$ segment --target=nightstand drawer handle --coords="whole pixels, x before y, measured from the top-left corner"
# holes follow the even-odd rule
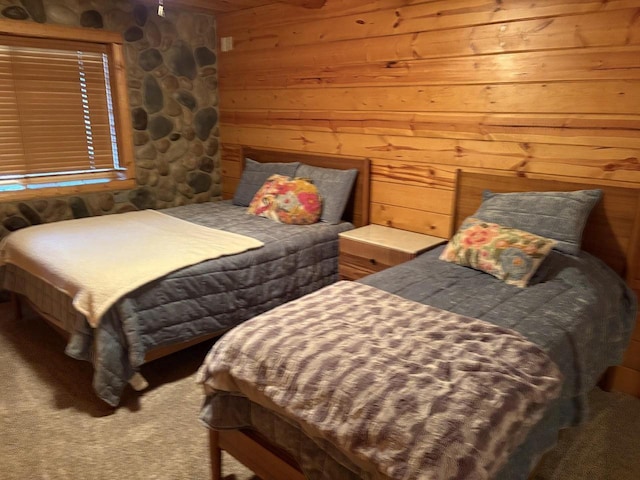
[[[371,258],[370,260],[369,258],[369,263],[372,265],[376,265],[377,263],[377,261],[375,259]]]

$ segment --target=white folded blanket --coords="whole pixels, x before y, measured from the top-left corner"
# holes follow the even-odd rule
[[[0,265],[7,263],[15,265],[42,279],[72,297],[74,307],[86,316],[91,326],[96,327],[102,316],[114,302],[127,293],[149,282],[178,269],[207,260],[238,253],[263,246],[263,242],[249,237],[205,227],[152,210],[132,212],[64,221],[28,227],[11,233],[0,242]]]

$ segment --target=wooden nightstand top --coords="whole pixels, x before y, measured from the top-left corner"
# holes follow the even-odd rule
[[[441,238],[379,225],[371,224],[338,234],[341,238],[345,238],[373,245],[389,248],[411,254],[417,254],[447,241]]]

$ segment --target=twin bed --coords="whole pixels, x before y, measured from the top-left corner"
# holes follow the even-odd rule
[[[313,480],[490,478],[526,479],[542,455],[555,444],[559,429],[580,423],[587,415],[586,396],[609,366],[619,364],[636,321],[636,297],[624,281],[635,278],[640,192],[630,189],[460,172],[457,186],[452,245],[463,245],[464,254],[450,256],[444,245],[413,260],[354,282],[338,282],[256,317],[229,332],[213,346],[198,374],[206,394],[200,417],[210,429],[212,479],[221,479],[221,450],[226,450],[265,480]],[[518,285],[524,277],[514,270],[508,275],[495,268],[481,250],[465,250],[484,243],[483,235],[498,235],[497,220],[518,222],[518,217],[528,225],[525,233],[553,226],[554,241],[521,239],[530,257],[515,257],[510,265],[520,268],[526,259],[538,262],[524,289]],[[567,194],[495,196],[484,192],[573,192],[582,188],[587,191]],[[496,249],[515,245],[511,230],[507,237],[491,239]],[[466,219],[480,216],[482,231]],[[578,206],[564,208],[567,198]],[[543,255],[539,252],[551,244],[554,248]],[[579,221],[589,219],[583,231]]]
[[[247,319],[337,280],[338,233],[367,222],[369,167],[367,159],[325,157],[249,149],[245,149],[246,165],[235,199],[176,207],[156,212],[134,212],[133,221],[141,226],[132,230],[113,223],[128,218],[129,214],[110,215],[31,227],[8,236],[17,238],[12,247],[7,241],[2,253],[5,265],[0,268],[2,287],[17,294],[18,301],[26,301],[44,318],[69,337],[66,353],[75,358],[92,362],[94,367],[93,385],[98,397],[116,407],[127,382],[145,384],[135,373],[143,363],[217,336]],[[305,175],[315,176],[329,206],[341,194],[344,201],[333,212],[338,217],[310,225],[281,224],[270,219],[247,214],[247,205],[266,178],[273,173],[296,172],[298,162],[306,165]],[[138,271],[178,256],[182,250],[206,250],[201,262],[169,271],[123,294],[117,289],[105,296],[115,301],[98,304],[97,298],[109,284]],[[212,242],[211,233],[221,232],[251,243],[239,253],[206,260],[207,242]],[[85,270],[93,274],[86,282],[89,288],[101,284],[96,290],[76,288],[68,270],[79,276]],[[136,248],[122,256],[124,265],[109,266],[129,242]],[[86,246],[99,253],[78,265],[80,251]],[[188,242],[191,231],[202,235],[204,244],[192,245]],[[65,225],[73,226],[75,231],[59,233]],[[353,182],[335,180],[348,173]],[[147,229],[146,236],[136,237],[135,231]],[[149,226],[159,216],[164,224]],[[172,235],[177,243],[170,243]]]

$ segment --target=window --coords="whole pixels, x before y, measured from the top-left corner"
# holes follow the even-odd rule
[[[134,171],[131,136],[131,122],[127,96],[120,35],[110,32],[34,24],[16,30],[15,22],[1,21],[0,26],[0,198],[21,196],[26,198],[42,195],[89,191],[111,188],[133,188]]]

